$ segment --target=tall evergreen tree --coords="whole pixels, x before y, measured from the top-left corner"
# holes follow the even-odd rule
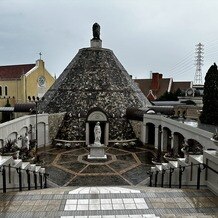
[[[202,113],[200,117],[200,121],[203,123],[215,125],[218,125],[218,71],[217,66],[214,62],[214,65],[211,66],[208,71],[205,78],[204,88],[203,105],[203,109]]]

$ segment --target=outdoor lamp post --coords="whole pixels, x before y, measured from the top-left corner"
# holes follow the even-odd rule
[[[28,99],[30,102],[34,102],[35,104],[35,111],[36,117],[35,115],[36,120],[35,129],[36,136],[35,137],[36,141],[35,146],[35,154],[36,162],[39,162],[38,149],[38,103],[42,100],[44,100],[43,96],[41,99],[38,97],[32,96],[32,99],[29,95],[28,97]]]

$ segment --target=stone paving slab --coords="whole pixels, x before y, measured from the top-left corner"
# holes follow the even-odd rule
[[[137,186],[104,186],[95,187],[69,187],[55,188],[18,192],[12,192],[0,195],[0,217],[41,217],[84,218],[97,218],[95,217],[104,218],[119,218],[131,217],[135,218],[152,217],[162,217],[166,218],[181,217],[196,217],[200,218],[218,217],[218,197],[208,190],[180,189],[156,188]]]
[[[47,147],[39,152],[41,159],[43,162],[43,166],[49,174],[49,184],[56,186],[68,186],[66,185],[75,186],[95,186],[118,185],[136,185],[141,183],[145,181],[148,177],[146,173],[147,170],[150,169],[151,163],[151,158],[154,156],[152,151],[141,145],[133,147],[124,147],[120,148],[112,147],[107,147],[106,152],[108,159],[106,160],[88,160],[87,156],[89,152],[88,148],[79,146],[75,148],[61,149],[62,148]]]

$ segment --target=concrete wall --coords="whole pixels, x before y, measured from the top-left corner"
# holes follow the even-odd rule
[[[212,141],[211,140],[213,133],[208,131],[206,131],[197,127],[191,126],[184,123],[186,122],[180,122],[176,120],[171,119],[161,115],[156,115],[146,114],[145,116],[144,114],[143,124],[144,128],[143,133],[146,139],[146,124],[149,123],[153,123],[157,128],[159,125],[163,128],[167,128],[171,131],[172,135],[172,137],[174,137],[174,133],[178,132],[179,133],[187,140],[189,139],[193,139],[200,143],[203,147],[205,149],[217,149],[217,145]],[[172,146],[173,148],[173,143]]]
[[[0,147],[4,144],[6,139],[17,139],[19,144],[19,139],[18,141],[19,136],[24,136],[26,132],[27,134],[28,132],[29,139],[35,139],[36,137],[36,115],[32,115],[28,116],[24,116],[4,123],[0,124],[0,142],[1,140]],[[39,144],[38,142],[39,147],[42,146],[50,144],[49,130],[48,123],[48,114],[38,114],[38,134]]]

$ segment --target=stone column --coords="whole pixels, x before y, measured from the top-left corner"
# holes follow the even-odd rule
[[[163,151],[166,152],[167,152],[167,140],[168,142],[167,137],[168,137],[167,134],[167,130],[163,128],[163,134],[162,132],[163,136],[163,141],[162,139],[163,147]]]
[[[178,152],[179,144],[178,135],[174,135],[173,142],[174,146],[173,149],[175,157],[177,154],[178,156]]]
[[[170,139],[170,141],[171,149],[175,148],[174,147],[174,132],[171,132]]]
[[[143,122],[142,121],[141,128],[141,134],[140,138],[143,143],[145,144],[146,142],[146,138],[145,140],[146,135],[146,131],[145,133],[146,129],[146,124],[145,126]]]
[[[158,149],[158,139],[159,131],[159,127],[155,125],[155,138],[154,143],[155,149]]]
[[[46,145],[49,144],[50,140],[49,133],[49,128],[48,124],[45,124],[45,140],[44,144]]]
[[[89,143],[89,123],[87,121],[86,126],[86,144],[88,147]]]
[[[147,144],[148,143],[148,139],[149,129],[147,125],[146,124],[144,125],[145,131],[144,130],[145,136],[145,143]]]
[[[109,145],[108,144],[109,136],[109,125],[108,121],[105,125],[105,134],[104,138],[105,136],[104,143],[105,141],[105,146]]]
[[[163,143],[164,139],[163,127],[162,126],[160,131],[162,132],[160,132],[161,136],[161,150],[163,153],[164,149],[164,141]]]

